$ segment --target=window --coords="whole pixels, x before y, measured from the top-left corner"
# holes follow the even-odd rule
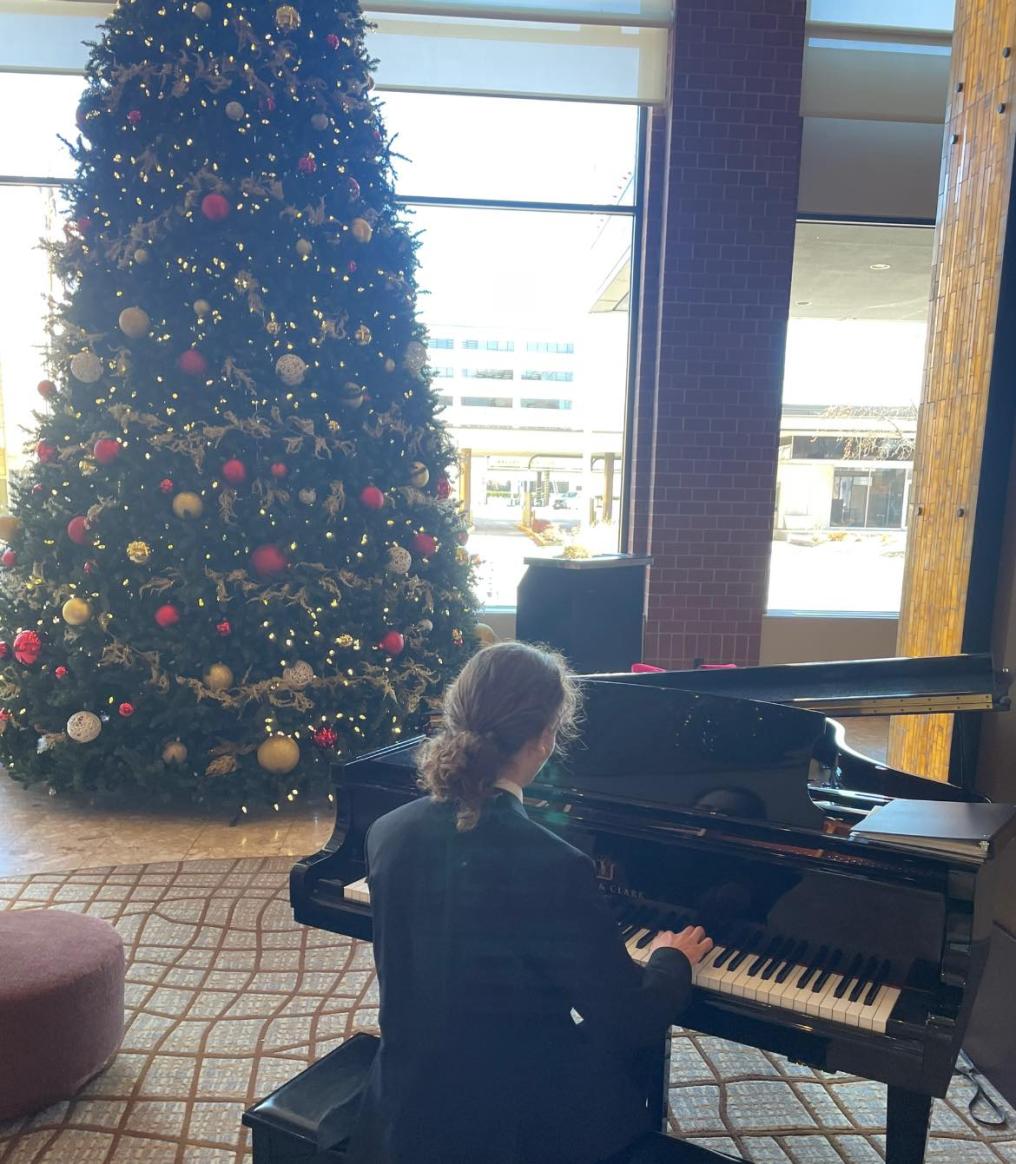
[[[570,371],[539,371],[527,370],[522,373],[521,380],[533,381],[573,382],[574,378],[574,373]]]
[[[513,400],[509,397],[470,397],[462,397],[462,406],[471,407],[498,408],[513,408]]]
[[[455,369],[450,366],[431,366],[430,371],[433,378],[450,378],[454,376]]]
[[[551,399],[523,398],[521,401],[522,408],[544,409],[565,411],[572,409],[572,401],[565,399]]]
[[[454,346],[454,340],[450,338],[430,338],[427,345],[429,349],[434,350],[442,349],[443,350],[451,350]]]
[[[783,391],[783,412],[769,597],[770,610],[895,613],[899,610],[918,408],[922,382],[931,278],[933,232],[930,228],[801,222],[798,226]]]
[[[508,368],[484,368],[478,369],[466,368],[462,370],[462,376],[466,378],[484,379],[505,381],[514,379],[514,373],[512,369]]]
[[[570,343],[541,341],[527,341],[526,346],[526,352],[574,354],[574,344]]]

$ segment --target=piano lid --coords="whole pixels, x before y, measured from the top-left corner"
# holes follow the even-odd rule
[[[821,830],[825,817],[807,794],[812,753],[825,730],[825,717],[802,709],[688,691],[586,678],[581,681],[585,703],[580,735],[563,756],[556,753],[535,779],[530,794],[558,799],[564,794],[599,798],[613,803],[688,810],[786,826]]]
[[[971,654],[955,656],[812,663],[714,670],[698,670],[604,676],[613,682],[652,687],[677,688],[800,707],[839,717],[870,715],[914,714],[1001,709],[1008,708],[1009,675],[995,671],[990,654]]]

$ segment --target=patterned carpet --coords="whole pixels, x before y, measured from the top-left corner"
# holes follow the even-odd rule
[[[128,944],[128,1029],[122,1050],[110,1068],[74,1099],[16,1123],[0,1124],[0,1164],[230,1164],[249,1159],[248,1140],[240,1125],[241,1110],[359,1029],[376,1024],[376,988],[369,945],[294,925],[287,902],[288,858],[267,858],[124,866],[72,873],[0,878],[0,909],[54,907],[108,917]],[[675,1032],[670,1117],[674,1131],[707,1145],[741,1154],[757,1164],[877,1164],[883,1157],[884,1090],[878,1085],[844,1076],[825,1076],[754,1050],[685,1032]],[[947,1101],[936,1103],[928,1164],[1016,1164],[1016,1115],[1010,1113],[1007,1129],[982,1129],[966,1114],[972,1086],[958,1077]]]

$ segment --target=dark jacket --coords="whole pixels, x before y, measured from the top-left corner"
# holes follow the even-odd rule
[[[648,1129],[646,1109],[629,1067],[636,1051],[662,1039],[689,999],[691,974],[688,960],[676,949],[657,950],[645,971],[633,964],[596,886],[593,863],[584,854],[529,819],[518,799],[503,791],[486,806],[474,830],[457,832],[453,806],[422,797],[378,819],[369,830],[366,847],[374,926],[374,952],[380,987],[381,1046],[373,1067],[350,1153],[351,1164],[559,1164],[597,1161],[617,1151]]]

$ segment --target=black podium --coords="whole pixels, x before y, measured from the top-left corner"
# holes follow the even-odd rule
[[[652,558],[612,554],[580,559],[526,557],[527,569],[518,587],[516,637],[521,641],[548,645],[562,652],[576,671],[583,674],[629,670],[631,665],[642,660],[646,574]]]

